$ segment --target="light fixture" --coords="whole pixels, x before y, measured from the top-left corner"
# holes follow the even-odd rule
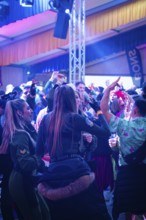
[[[6,18],[4,17],[8,16],[9,12],[9,4],[7,0],[3,0],[1,1],[0,2],[0,20]]]
[[[60,10],[64,12],[67,10],[69,11],[69,14],[71,12],[73,3],[73,0],[49,0],[48,5],[49,5],[49,9],[57,12],[58,11]]]
[[[32,7],[34,3],[34,0],[20,0],[20,5],[23,7]]]
[[[49,5],[49,9],[57,12],[61,6],[60,2],[58,1],[60,0],[49,0],[48,5]]]
[[[50,0],[49,3],[50,6],[52,6],[52,10],[55,10],[57,13],[57,18],[53,36],[57,38],[64,39],[66,39],[69,25],[69,21],[71,17],[71,13],[73,4],[73,0],[61,0],[63,1],[57,0]]]
[[[67,9],[66,8],[65,13],[70,15],[70,11],[71,10]]]
[[[0,6],[9,6],[9,5],[8,1],[4,0],[3,0],[1,1],[0,2]]]

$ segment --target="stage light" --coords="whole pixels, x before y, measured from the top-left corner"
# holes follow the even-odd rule
[[[70,16],[64,12],[60,11],[58,11],[57,19],[54,31],[54,37],[62,39],[66,39],[69,25],[69,22]]]
[[[64,39],[66,39],[67,34],[69,25],[69,21],[71,17],[71,13],[73,4],[73,0],[61,0],[63,1],[57,0],[51,0],[52,3],[51,3],[54,9],[57,10],[57,18],[55,27],[54,32],[54,37]]]
[[[52,10],[56,11],[56,12],[60,10],[63,12],[65,12],[69,14],[71,12],[73,3],[73,0],[49,0],[48,5],[49,5],[49,9]],[[67,11],[69,12],[66,12]]]
[[[61,6],[60,2],[58,1],[60,0],[49,0],[48,5],[49,3],[49,9],[57,12]]]
[[[65,13],[70,15],[70,11],[71,10],[67,9],[66,8]]]
[[[8,1],[5,0],[1,0],[0,3],[1,8],[3,6],[9,6],[9,5]]]
[[[8,16],[9,12],[9,5],[8,1],[4,0],[3,0],[1,1],[0,2],[0,20],[7,18],[5,17]]]
[[[32,7],[34,3],[34,0],[20,0],[20,5],[23,7]]]

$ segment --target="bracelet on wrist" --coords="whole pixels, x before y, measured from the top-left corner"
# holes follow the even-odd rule
[[[103,114],[101,110],[98,110],[96,113],[97,116],[101,114]]]

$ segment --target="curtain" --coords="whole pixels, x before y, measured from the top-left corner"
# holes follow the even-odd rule
[[[130,50],[140,45],[146,44],[146,26],[143,26],[130,31],[129,31],[113,37],[94,43],[90,45],[86,46],[86,63],[88,63],[100,58],[108,56],[114,53],[118,53],[122,51],[125,51]],[[33,65],[31,68],[31,72],[38,73],[45,72],[49,72],[55,70],[65,69],[69,69],[69,54],[65,54],[55,58],[51,59],[47,61]]]

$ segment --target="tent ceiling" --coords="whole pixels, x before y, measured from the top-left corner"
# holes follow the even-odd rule
[[[48,10],[45,10],[44,12],[36,14],[36,15],[25,18],[21,20],[18,20],[15,22],[10,23],[1,27],[0,28],[0,48],[13,43],[20,40],[28,37],[32,35],[37,34],[52,28],[54,27],[56,19],[56,13],[52,11]],[[146,24],[146,19],[141,19],[141,20],[133,22],[130,23],[122,26],[120,26],[116,29],[112,30],[109,30],[103,33],[101,33],[97,36],[92,36],[92,38],[88,39],[87,40],[86,44],[91,44],[92,42],[99,41],[106,38],[116,35],[123,32],[137,27]],[[36,64],[45,60],[47,60],[60,55],[63,54],[68,51],[68,45],[67,45],[63,48],[56,48],[56,50],[50,51],[46,53],[37,55],[27,59],[19,61],[20,62],[14,63],[12,64],[16,65],[27,65],[27,66]],[[93,13],[95,13],[100,10],[104,10],[108,5],[114,6],[118,3],[122,3],[130,0],[97,0],[99,1],[91,0],[87,0],[86,3],[86,11],[87,15],[89,15]]]
[[[46,2],[50,1],[48,0],[43,0],[42,5],[45,1],[44,12],[40,13],[38,13],[42,11],[34,8],[35,14],[29,11],[29,13],[23,13],[28,10],[27,8],[23,10],[20,19],[19,19],[14,22],[14,17],[16,19],[17,19],[17,15],[16,13],[16,18],[13,16],[9,18],[9,21],[13,21],[8,23],[8,21],[6,21],[5,25],[0,25],[0,46],[2,46],[6,44],[12,43],[17,40],[24,38],[33,34],[42,32],[43,30],[47,30],[53,27],[54,27],[56,19],[56,13],[50,10],[48,6],[46,6]],[[96,0],[89,0],[91,1],[86,1],[86,14],[89,15],[105,9],[106,8],[111,7],[115,5],[115,0],[100,0],[94,1]],[[12,10],[14,8],[18,10],[19,10],[24,7],[19,6],[18,1],[11,0],[14,4]],[[129,0],[120,0],[120,2],[124,2]],[[42,0],[39,0],[40,5]],[[29,16],[29,15],[33,15],[34,16]]]

